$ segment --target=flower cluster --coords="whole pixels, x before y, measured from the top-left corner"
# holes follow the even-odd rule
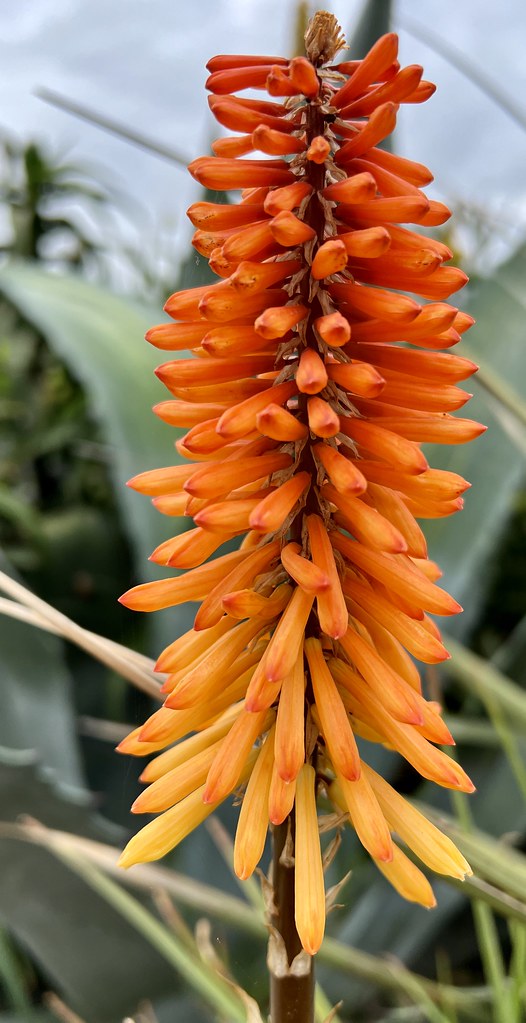
[[[448,352],[473,320],[444,301],[467,281],[445,244],[402,225],[436,226],[448,219],[449,209],[421,191],[433,178],[426,167],[378,147],[393,130],[400,103],[423,103],[434,91],[417,65],[399,68],[396,34],[381,37],[363,60],[331,63],[344,42],[330,15],[317,17],[307,35],[307,58],[219,56],[209,61],[210,108],[220,124],[236,134],[213,143],[214,156],[196,159],[189,171],[210,190],[242,190],[238,204],[198,202],[189,208],[197,251],[206,256],[219,282],[171,295],[165,308],[175,322],[152,327],[146,339],[166,351],[192,350],[192,357],[167,361],[155,371],[173,396],[154,408],[163,421],[189,430],[175,446],[186,463],[142,473],[129,483],[167,516],[191,516],[196,526],[157,547],[152,560],[187,572],[135,587],[120,599],[130,608],[147,611],[201,601],[193,628],[162,652],[156,667],[164,676],[165,704],[120,744],[121,751],[135,755],[157,754],[141,774],[147,785],[132,810],[160,814],[132,839],[122,857],[123,866],[163,856],[233,793],[245,786],[235,841],[235,869],[240,879],[249,877],[261,858],[269,824],[295,820],[296,924],[304,948],[313,955],[323,938],[326,904],[315,797],[321,792],[345,815],[380,870],[405,897],[429,907],[435,903],[429,881],[392,838],[394,832],[431,870],[461,878],[470,868],[453,844],[363,761],[356,737],[395,749],[425,778],[466,793],[474,788],[461,767],[438,747],[453,742],[436,702],[425,699],[415,661],[436,665],[448,657],[432,615],[453,615],[461,608],[436,582],[441,572],[429,558],[419,519],[447,516],[460,509],[468,483],[457,474],[428,467],[422,443],[458,444],[475,438],[483,427],[452,415],[471,395],[456,385],[476,371],[474,363]],[[268,99],[238,98],[247,89],[267,92]],[[222,545],[242,535],[237,551],[221,554]]]

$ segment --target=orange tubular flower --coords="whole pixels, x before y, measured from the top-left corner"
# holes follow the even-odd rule
[[[132,840],[123,855],[123,866],[163,856],[239,786],[247,786],[236,839],[235,868],[241,878],[251,875],[262,853],[268,825],[296,816],[296,926],[306,952],[316,953],[324,930],[323,867],[314,801],[320,789],[345,815],[381,871],[404,896],[429,907],[435,901],[427,880],[394,843],[393,832],[432,870],[462,878],[470,869],[458,850],[362,760],[362,737],[393,747],[424,777],[467,793],[474,787],[459,765],[436,746],[453,742],[435,703],[426,700],[414,660],[435,664],[449,656],[426,612],[448,616],[462,609],[436,582],[438,569],[427,557],[425,538],[415,519],[446,516],[460,509],[467,483],[455,474],[430,468],[421,447],[427,441],[455,444],[474,439],[484,427],[453,414],[471,396],[457,386],[477,369],[474,364],[447,351],[473,321],[443,300],[465,284],[465,274],[447,264],[451,254],[446,245],[401,224],[439,225],[450,213],[421,190],[433,177],[426,167],[377,147],[394,128],[400,103],[425,101],[433,90],[418,67],[399,68],[395,34],[382,36],[362,61],[332,63],[344,40],[331,14],[318,14],[307,33],[306,58],[219,56],[209,62],[210,107],[221,124],[243,137],[218,140],[214,153],[190,164],[191,174],[207,189],[242,190],[238,204],[197,202],[189,209],[199,251],[209,254],[218,282],[171,296],[166,307],[175,322],[151,328],[147,341],[164,351],[190,349],[192,357],[165,363],[156,371],[173,397],[155,408],[161,419],[189,430],[176,447],[189,463],[139,474],[129,483],[169,515],[191,515],[197,528],[158,547],[153,560],[187,570],[182,575],[135,587],[120,599],[127,607],[144,611],[201,601],[194,627],[159,656],[167,703],[120,745],[121,752],[157,755],[142,774],[151,787],[135,802],[134,811],[162,813]],[[221,544],[244,533],[237,552],[221,554]],[[245,89],[267,90],[268,100],[237,97]]]

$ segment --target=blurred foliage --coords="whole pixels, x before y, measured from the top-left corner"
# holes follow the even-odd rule
[[[391,30],[392,18],[392,0],[364,0],[358,21],[352,26],[352,30],[348,35],[347,39],[352,55],[352,59],[362,59],[381,35]]]
[[[318,1021],[322,1022],[332,1001],[345,1000],[338,1018],[359,1023],[521,1023],[526,1005],[526,772],[525,617],[526,531],[524,411],[526,396],[523,326],[526,309],[526,250],[520,247],[496,268],[495,223],[471,206],[447,240],[478,274],[463,303],[480,322],[465,348],[483,363],[471,414],[492,426],[482,441],[441,454],[442,464],[466,476],[475,484],[462,514],[428,529],[434,555],[446,571],[447,584],[468,610],[453,626],[455,658],[444,670],[429,669],[428,687],[455,721],[461,758],[479,788],[469,805],[421,781],[391,753],[379,748],[370,762],[405,791],[424,801],[473,861],[476,876],[464,886],[437,881],[438,908],[431,914],[404,902],[388,887],[347,831],[330,877],[335,882],[352,867],[343,909],[331,915],[328,936],[319,957]],[[0,737],[0,1022],[66,1020],[72,1023],[160,1023],[258,1019],[254,1003],[222,977],[235,978],[264,1009],[267,995],[263,971],[265,930],[261,914],[238,889],[210,833],[202,829],[160,866],[138,868],[124,877],[115,868],[116,853],[130,828],[129,805],[137,790],[135,763],[112,752],[123,730],[143,718],[148,700],[110,670],[55,637],[3,615],[0,619],[2,659]],[[173,435],[149,411],[161,393],[151,374],[157,354],[138,341],[146,326],[160,319],[157,301],[170,287],[129,243],[120,245],[121,265],[131,266],[134,296],[117,296],[99,215],[111,219],[118,207],[117,192],[99,181],[99,173],[48,155],[40,146],[4,140],[0,147],[0,203],[9,214],[0,287],[0,566],[86,628],[152,653],[191,622],[185,608],[150,617],[129,614],[116,605],[117,594],[150,571],[146,555],[175,528],[123,485],[128,475],[173,461]],[[391,4],[368,1],[350,38],[361,53],[389,24]],[[210,278],[206,261],[193,253],[181,266],[177,287],[198,285]],[[228,834],[236,814],[226,806],[220,815]],[[308,5],[300,4],[296,27],[299,34]],[[211,938],[199,920],[212,919]]]
[[[28,318],[3,300],[0,306],[0,545],[13,565],[23,571],[32,583],[82,617],[81,607],[100,607],[99,598],[111,596],[106,581],[115,573],[125,586],[130,575],[123,569],[130,557],[116,507],[115,492],[109,481],[107,440],[94,417],[91,399],[64,361],[57,356]],[[115,201],[112,193],[80,166],[52,158],[39,145],[4,139],[0,149],[0,203],[8,214],[7,236],[2,248],[5,255],[35,261],[51,270],[64,269],[90,274],[96,265],[100,278],[107,279],[103,262],[103,246],[92,239],[93,227],[83,225],[83,214],[95,205],[108,217]],[[99,615],[95,626],[103,627],[104,615]]]
[[[88,271],[102,261],[104,246],[96,240],[94,229],[98,215],[111,216],[116,196],[101,183],[101,168],[95,167],[90,172],[85,168],[50,154],[34,141],[26,144],[5,137],[0,142],[0,203],[8,214],[8,237],[0,248],[1,252],[63,268],[70,268]]]

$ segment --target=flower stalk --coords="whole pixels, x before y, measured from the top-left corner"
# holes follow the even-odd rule
[[[272,867],[273,910],[270,916],[271,932],[267,960],[270,977],[270,1018],[273,1023],[296,1023],[300,1020],[309,1023],[314,1020],[314,958],[304,951],[295,921],[295,879],[294,846],[295,824],[293,812],[284,823],[272,827],[272,846],[273,850]]]

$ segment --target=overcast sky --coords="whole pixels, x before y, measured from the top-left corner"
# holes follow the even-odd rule
[[[195,185],[183,171],[44,104],[33,93],[38,85],[54,89],[186,153],[190,159],[205,152],[213,130],[203,89],[206,59],[218,52],[290,53],[296,0],[2,0],[0,7],[1,126],[25,138],[35,136],[57,148],[71,146],[75,159],[96,159],[111,169],[124,188],[146,206],[154,219],[175,224],[192,198]],[[526,5],[523,0],[504,0],[498,5],[485,0],[397,0],[394,27],[400,33],[402,61],[425,65],[425,76],[438,83],[438,91],[426,106],[402,108],[396,147],[404,154],[429,164],[444,195],[493,203],[506,196],[506,215],[526,219],[526,132],[441,57],[403,29],[404,19],[412,17],[461,50],[526,107]],[[338,16],[349,37],[362,6],[361,0],[334,1],[325,5]]]

